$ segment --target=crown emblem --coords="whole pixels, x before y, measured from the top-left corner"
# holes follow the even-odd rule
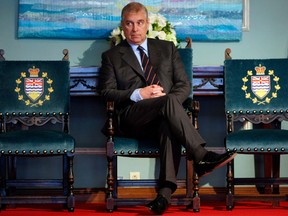
[[[42,106],[45,101],[49,101],[51,95],[54,91],[53,86],[52,87],[53,80],[48,77],[48,72],[40,72],[40,69],[34,66],[30,68],[29,67],[27,72],[24,72],[26,71],[20,73],[20,77],[19,78],[15,80],[16,84],[15,91],[18,95],[18,100],[24,102],[26,106],[35,107],[37,107]],[[26,76],[26,73],[30,73],[30,77]],[[40,77],[38,75],[40,73]]]
[[[30,77],[38,77],[39,71],[40,71],[39,68],[35,68],[35,66],[32,67],[34,68],[29,68],[28,70],[30,74]]]
[[[266,67],[261,65],[262,64],[258,64],[260,65],[255,67],[256,75],[264,75],[265,73]]]
[[[242,77],[243,84],[241,88],[245,93],[245,98],[250,100],[254,103],[258,105],[264,105],[270,103],[271,100],[277,98],[278,96],[278,92],[281,88],[279,84],[280,77],[276,76],[273,69],[269,69],[267,75],[265,75],[266,67],[259,64],[259,66],[254,67],[256,74],[253,75],[253,71],[252,70],[248,70],[246,76]],[[274,82],[274,87],[273,85]]]

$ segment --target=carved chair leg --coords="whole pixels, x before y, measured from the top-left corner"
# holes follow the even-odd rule
[[[226,177],[227,182],[227,186],[226,203],[226,209],[228,210],[232,210],[234,207],[234,197],[233,199],[234,193],[234,186],[233,182],[234,174],[234,160],[233,160],[227,164],[227,177]]]
[[[193,211],[195,212],[199,212],[200,210],[200,204],[199,187],[199,178],[197,173],[195,172],[194,171],[193,180]]]
[[[74,156],[70,157],[68,157],[69,168],[68,175],[68,192],[67,203],[68,211],[70,212],[74,212],[75,206],[75,199],[73,189],[74,191],[74,185],[73,187],[74,181],[73,164],[73,162]]]
[[[108,165],[107,182],[106,200],[106,208],[108,212],[113,212],[114,208],[114,199],[113,195],[114,189],[114,185],[113,168],[113,157],[107,157]]]
[[[114,143],[112,142],[107,142],[107,161],[108,165],[107,176],[107,180],[106,199],[106,208],[108,212],[113,212],[115,204],[114,196],[113,192],[114,194],[115,180],[113,174],[114,174],[113,165],[113,155]]]
[[[74,212],[75,206],[74,188],[74,179],[73,166],[73,162],[74,156],[63,155],[63,195],[66,196],[66,202],[63,206],[63,208],[67,208],[69,212]]]

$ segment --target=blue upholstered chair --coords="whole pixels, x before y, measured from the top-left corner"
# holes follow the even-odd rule
[[[68,134],[69,130],[69,108],[70,104],[69,67],[69,61],[0,61],[0,123],[1,127],[0,136],[0,207],[5,208],[6,204],[55,203],[63,204],[70,211],[74,211],[74,205],[75,201],[73,191],[74,176],[73,173],[73,162],[75,143],[74,138]],[[36,163],[39,158],[54,158],[60,163],[59,167],[63,169],[59,179],[54,179],[55,177],[51,172],[49,163],[46,167],[41,167],[41,170],[32,170],[34,174],[44,173],[49,178],[53,175],[53,179],[34,179],[28,179],[30,176],[24,179],[18,179],[17,162],[29,157],[34,159]],[[55,189],[50,194],[48,189]],[[27,166],[27,171],[32,168]]]
[[[288,59],[257,59],[255,60],[225,60],[225,107],[227,123],[227,134],[225,144],[228,151],[235,151],[239,154],[249,154],[264,159],[263,165],[267,165],[262,176],[258,176],[259,168],[255,168],[255,177],[236,177],[234,174],[234,161],[228,164],[227,173],[227,210],[232,210],[235,204],[235,200],[256,200],[261,201],[268,200],[273,201],[274,206],[280,200],[286,200],[286,196],[279,195],[279,184],[288,184],[288,178],[279,176],[280,155],[288,153],[288,130],[281,129],[281,121],[288,121]],[[256,189],[259,189],[259,194],[249,194],[237,194],[235,191],[235,185],[256,185]],[[272,193],[268,194],[265,188],[269,188]],[[261,185],[264,185],[264,191],[261,192]]]
[[[128,180],[126,179],[117,179],[117,159],[120,157],[147,158],[155,158],[159,157],[159,150],[153,140],[140,140],[124,137],[120,137],[114,136],[114,128],[113,121],[114,105],[112,101],[107,103],[108,122],[107,135],[108,133],[106,149],[107,148],[108,169],[107,182],[107,191],[106,206],[108,211],[112,212],[117,206],[126,205],[135,205],[147,203],[148,198],[137,198],[133,197],[125,198],[119,198],[118,187],[148,187],[157,188],[157,180],[153,179]],[[172,197],[172,205],[179,204],[186,205],[193,208],[194,212],[199,211],[200,205],[200,199],[198,195],[198,186],[199,180],[196,174],[193,178],[193,165],[191,161],[186,160],[186,178],[177,180],[178,188],[182,188],[186,189],[186,195],[183,197]],[[193,100],[192,88],[190,96],[183,105],[183,109],[186,109],[189,116],[196,129],[198,129],[198,122],[199,102]],[[188,48],[178,49],[183,62],[192,84],[192,48]],[[183,157],[187,156],[184,148],[183,147],[182,152]]]

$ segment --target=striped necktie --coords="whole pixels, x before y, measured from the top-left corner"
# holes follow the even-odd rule
[[[144,48],[140,46],[139,45],[137,49],[141,52],[140,53],[141,61],[143,69],[144,74],[146,79],[146,81],[148,85],[157,84],[159,85],[159,80],[155,71],[150,63],[149,59],[145,53],[143,49]]]

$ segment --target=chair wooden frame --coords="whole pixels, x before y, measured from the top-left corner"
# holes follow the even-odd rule
[[[150,199],[142,198],[118,198],[118,187],[125,187],[133,185],[133,187],[137,186],[156,187],[157,185],[157,180],[152,179],[134,180],[117,180],[117,157],[122,156],[143,158],[147,157],[151,158],[155,158],[159,157],[159,151],[151,152],[153,151],[145,152],[131,152],[133,151],[125,152],[119,152],[115,151],[114,146],[114,128],[113,124],[114,106],[114,102],[107,102],[108,123],[108,137],[106,145],[106,151],[108,164],[107,185],[106,209],[111,213],[117,206],[128,205],[135,205],[144,204]],[[196,173],[193,177],[193,162],[186,159],[186,180],[178,180],[177,183],[178,188],[186,188],[186,194],[185,198],[172,198],[172,205],[181,204],[186,205],[190,208],[193,208],[193,211],[198,212],[200,209],[200,199],[198,191],[199,191],[199,179]],[[192,112],[187,113],[193,122],[198,122],[198,117],[194,114],[193,116]],[[192,106],[194,107],[193,112],[194,113],[199,111],[199,104],[194,101]],[[186,153],[184,149],[182,152],[182,156],[186,157]],[[197,110],[196,112],[195,107]]]
[[[228,151],[235,151],[239,154],[262,155],[264,164],[263,177],[259,176],[255,173],[255,178],[249,177],[235,177],[234,172],[234,159],[227,166],[227,183],[226,206],[227,210],[231,210],[234,208],[236,200],[255,201],[271,201],[273,206],[279,205],[279,201],[287,201],[287,194],[280,194],[279,185],[284,184],[288,184],[288,177],[280,177],[280,154],[287,154],[286,150],[287,146],[272,146],[260,146],[256,145],[247,147],[248,144],[241,143],[245,147],[240,147],[232,149],[226,147]],[[226,123],[227,135],[232,134],[236,131],[235,122],[241,122],[243,128],[248,130],[254,128],[254,129],[281,130],[281,123],[283,120],[288,121],[288,114],[284,109],[288,109],[287,107],[282,110],[272,109],[267,107],[268,111],[260,108],[255,109],[252,111],[248,110],[238,110],[236,109],[233,111],[226,108]],[[259,193],[255,194],[235,194],[235,185],[255,185]],[[229,52],[228,56],[225,54],[227,61],[232,59],[230,55],[231,51],[230,49],[226,49],[225,53]],[[227,84],[225,80],[225,89],[227,88]],[[261,168],[256,165],[255,169]],[[262,60],[256,59],[257,62]],[[235,80],[232,82],[235,84]],[[227,138],[226,140],[226,146],[227,144]]]
[[[6,205],[27,204],[45,204],[52,203],[63,204],[64,208],[67,208],[69,212],[73,212],[75,207],[75,199],[73,190],[74,178],[73,165],[74,149],[68,150],[63,147],[62,149],[33,150],[26,151],[10,150],[6,150],[2,149],[0,153],[0,161],[1,165],[0,174],[0,196],[0,208],[6,209]],[[62,131],[65,135],[69,133],[69,113],[22,113],[10,113],[0,113],[0,125],[1,133],[17,128],[17,130],[29,130],[30,127],[38,127],[46,125],[48,123],[62,125]],[[61,179],[18,179],[16,174],[17,164],[17,158],[24,157],[53,157],[62,157],[62,165],[63,167]],[[68,50],[64,48],[63,52],[64,56],[62,60],[67,62],[68,58]],[[5,61],[4,54],[4,50],[1,49],[1,61]],[[71,136],[67,135],[70,141]],[[29,190],[34,187],[33,191]]]

